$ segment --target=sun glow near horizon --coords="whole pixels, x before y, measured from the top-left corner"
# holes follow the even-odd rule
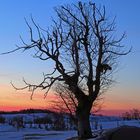
[[[11,85],[5,86],[7,85],[3,85],[2,87],[1,85],[0,96],[1,101],[0,104],[0,110],[3,111],[17,111],[25,109],[52,109],[52,106],[53,102],[51,101],[56,101],[57,99],[56,94],[55,96],[52,90],[47,96],[45,100],[44,98],[44,92],[42,91],[35,91],[32,101],[30,97],[31,95],[31,93],[25,90],[21,91],[16,91]],[[118,93],[118,90],[114,91],[116,90],[110,91],[109,89],[109,91],[105,93],[105,97],[103,97],[104,103],[103,103],[101,111],[97,112],[97,114],[110,115],[115,115],[119,116],[124,112],[134,108],[140,109],[139,100],[137,102],[132,99],[130,104],[130,98],[129,100],[125,99],[125,95],[123,99],[121,95],[120,98]],[[119,92],[122,92],[124,95],[124,90],[120,90]]]

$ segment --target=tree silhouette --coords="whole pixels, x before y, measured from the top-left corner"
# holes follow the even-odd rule
[[[35,50],[34,57],[39,58],[40,60],[49,62],[52,61],[54,65],[52,73],[42,75],[44,76],[43,81],[39,84],[31,84],[23,80],[26,86],[21,88],[14,87],[18,90],[27,89],[27,88],[31,91],[33,96],[34,91],[39,88],[46,91],[45,96],[46,96],[50,89],[51,89],[55,82],[60,82],[66,84],[71,92],[74,96],[77,102],[76,113],[78,127],[78,136],[81,138],[87,138],[92,137],[92,134],[89,119],[90,112],[93,104],[97,97],[111,85],[113,81],[112,79],[113,73],[116,68],[119,56],[123,55],[127,55],[130,51],[130,50],[126,52],[125,46],[121,45],[121,42],[125,36],[124,33],[118,40],[115,36],[115,19],[110,21],[106,16],[106,12],[105,7],[97,7],[93,2],[86,3],[78,2],[77,4],[67,5],[62,6],[55,9],[58,18],[55,21],[53,18],[53,24],[50,29],[46,30],[43,29],[31,18],[34,25],[36,29],[38,36],[37,40],[33,37],[33,29],[26,20],[26,22],[29,28],[30,32],[30,39],[31,43],[26,43],[22,40],[24,46],[19,46],[14,50],[6,53],[11,53],[20,50],[27,51],[33,49]]]
[[[59,83],[61,82],[57,83],[57,85],[55,85],[55,89],[54,89],[57,100],[52,100],[51,102],[52,104],[50,108],[51,108],[55,111],[58,111],[62,113],[67,113],[65,112],[69,113],[69,114],[71,118],[75,123],[76,125],[76,119],[75,114],[77,106],[78,108],[78,103],[73,93],[69,90],[68,86],[63,83]],[[97,99],[96,97],[96,101],[94,101],[93,105],[92,103],[91,113],[94,114],[100,111],[102,107],[103,102],[101,102],[103,98],[100,95]]]

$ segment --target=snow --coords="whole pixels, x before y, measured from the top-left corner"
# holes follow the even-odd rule
[[[126,121],[122,120],[118,121],[119,120],[115,121],[112,121],[98,122],[97,130],[101,129],[100,128],[101,125],[102,127],[102,129],[109,129],[114,128],[125,125],[131,126],[135,126],[140,127],[140,120],[132,120]],[[95,124],[91,125],[92,129],[96,128],[95,127],[94,125]]]
[[[20,140],[25,139],[23,140],[30,139],[36,139],[47,140],[45,139],[50,140],[64,140],[71,137],[76,136],[76,131],[48,131],[41,129],[33,129],[29,128],[21,129],[18,131],[14,128],[11,126],[4,124],[2,125],[0,125],[0,140]]]
[[[76,131],[47,131],[43,129],[39,129],[27,128],[19,129],[19,131],[15,130],[17,129],[13,127],[8,125],[9,124],[1,124],[0,127],[0,140],[13,140],[11,139],[15,140],[30,139],[50,140],[65,140],[71,137],[75,137],[77,133]],[[130,121],[121,121],[120,120],[119,125],[123,125],[136,126],[140,127],[140,121],[134,120]],[[112,128],[117,127],[117,122],[115,121],[111,121],[113,122],[102,122],[103,128],[104,129],[108,129]]]
[[[37,139],[42,140],[65,140],[69,138],[77,136],[77,132],[73,130],[61,131],[53,131],[42,129],[37,128],[39,127],[30,128],[27,123],[26,127],[18,130],[14,127],[10,125],[7,123],[3,124],[0,124],[0,140],[20,140],[24,139],[25,140],[33,139],[33,140]],[[91,117],[91,124],[92,130],[97,132],[97,133],[121,126],[125,125],[134,126],[140,127],[140,120],[123,121],[121,118],[117,117],[116,118],[112,117],[107,117],[101,116],[103,117],[94,116],[96,117]],[[33,120],[33,118],[36,118],[44,116],[44,114],[10,114],[6,115],[1,115],[4,116],[6,119],[8,123],[8,120],[13,118],[14,117],[19,116],[23,116],[26,121],[31,120]],[[95,140],[97,139],[93,139],[91,140]],[[35,123],[34,126],[36,125]]]

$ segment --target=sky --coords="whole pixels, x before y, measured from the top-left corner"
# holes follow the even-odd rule
[[[118,114],[123,111],[128,110],[134,108],[140,109],[140,69],[140,15],[140,7],[139,9],[140,1],[138,0],[95,0],[94,2],[98,5],[105,5],[106,9],[106,13],[108,17],[112,17],[116,16],[116,22],[118,34],[126,32],[127,36],[123,43],[128,48],[133,47],[132,52],[128,55],[120,59],[119,64],[119,70],[114,76],[117,82],[102,96],[104,96],[102,112],[108,114]],[[51,71],[51,64],[46,63],[32,57],[32,53],[28,51],[28,52],[23,53],[20,51],[8,55],[4,55],[0,56],[0,110],[15,110],[27,108],[46,108],[50,105],[50,101],[54,99],[52,93],[49,93],[47,99],[43,100],[43,93],[39,91],[35,93],[33,100],[30,100],[30,94],[26,91],[16,91],[10,84],[11,81],[19,86],[23,85],[22,79],[23,77],[28,81],[33,83],[41,80],[43,72],[47,72]],[[21,45],[20,36],[25,40],[29,41],[29,31],[25,23],[25,17],[29,22],[31,14],[37,23],[42,27],[47,29],[51,24],[51,20],[55,15],[53,8],[64,4],[69,4],[78,2],[75,0],[11,0],[1,0],[0,3],[0,53],[8,51],[15,48],[15,45]],[[85,2],[88,0],[82,0]]]

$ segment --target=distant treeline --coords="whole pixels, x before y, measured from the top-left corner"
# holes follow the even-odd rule
[[[24,113],[22,114],[35,113],[57,113],[46,109],[24,109],[26,110],[14,111],[0,111],[0,114],[21,114]]]
[[[140,118],[140,110],[136,109],[131,109],[133,110],[130,110],[122,114],[122,118],[125,120],[133,120],[131,119],[139,120]]]

